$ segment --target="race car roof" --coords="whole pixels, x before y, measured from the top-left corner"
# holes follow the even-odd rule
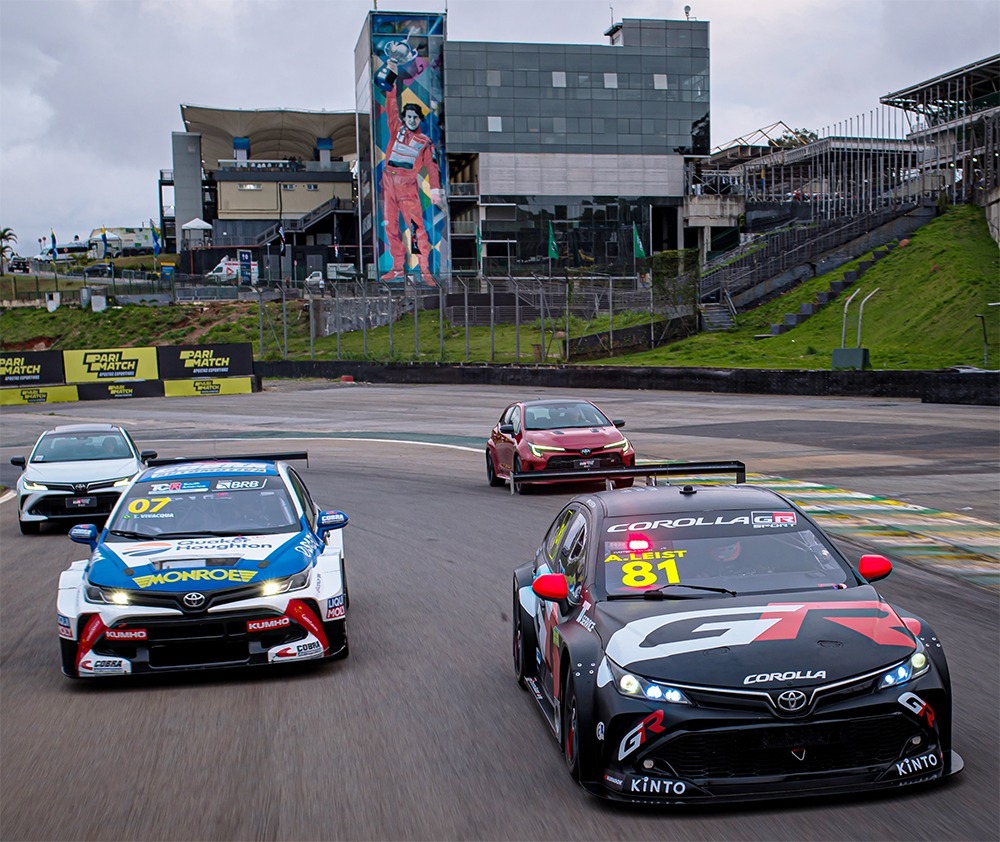
[[[203,462],[187,462],[171,465],[165,465],[148,468],[139,478],[139,482],[154,479],[160,480],[185,479],[226,475],[269,476],[278,476],[278,470],[275,462],[255,461],[207,461]]]

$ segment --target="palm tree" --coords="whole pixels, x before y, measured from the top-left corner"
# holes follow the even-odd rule
[[[4,274],[4,270],[8,260],[13,254],[13,243],[17,243],[17,236],[11,228],[3,227],[0,231],[0,275]]]

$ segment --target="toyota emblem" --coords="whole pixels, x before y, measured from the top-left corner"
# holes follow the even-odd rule
[[[206,601],[205,595],[199,592],[189,592],[182,597],[183,604],[187,607],[193,609],[197,609],[201,608],[205,605]]]
[[[83,483],[73,484],[74,491],[78,494],[84,494],[87,490],[87,484]]]
[[[804,692],[797,690],[786,690],[777,696],[777,703],[778,707],[787,712],[795,712],[800,710],[805,706],[807,697]]]
[[[588,456],[591,454],[592,450],[589,448],[584,448],[580,450],[582,456]]]

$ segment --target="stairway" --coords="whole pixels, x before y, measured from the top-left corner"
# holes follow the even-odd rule
[[[706,303],[700,305],[701,321],[701,329],[707,332],[717,332],[731,329],[737,326],[729,309],[725,304]]]

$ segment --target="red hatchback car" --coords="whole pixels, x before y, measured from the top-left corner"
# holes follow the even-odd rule
[[[622,420],[610,420],[593,402],[577,399],[541,399],[511,403],[503,412],[486,443],[486,467],[488,483],[493,486],[504,485],[515,474],[532,471],[588,471],[597,468],[633,467],[635,463],[635,450],[620,430],[626,423]],[[616,487],[632,485],[632,478],[616,481]],[[523,484],[514,482],[513,491],[522,494]],[[593,478],[581,477],[581,481],[593,482]]]

